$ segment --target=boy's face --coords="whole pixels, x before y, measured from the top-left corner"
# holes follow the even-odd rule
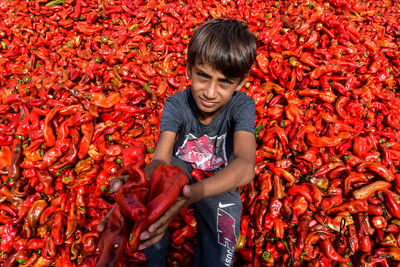
[[[191,90],[199,112],[199,119],[204,124],[209,124],[230,99],[235,91],[239,91],[247,79],[235,78],[228,78],[220,72],[214,69],[208,64],[195,64],[195,65],[187,69],[188,78],[191,79]]]

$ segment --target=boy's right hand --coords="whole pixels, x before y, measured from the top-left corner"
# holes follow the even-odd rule
[[[140,234],[141,243],[138,250],[142,250],[156,244],[161,240],[167,229],[169,224],[181,210],[189,205],[192,195],[192,191],[189,185],[184,185],[181,194],[178,198],[164,213],[164,214],[151,224],[149,226],[145,231]]]
[[[126,182],[129,177],[129,175],[121,175],[110,180],[109,186],[110,188],[113,192],[117,192]],[[100,232],[102,232],[104,231],[107,224],[109,218],[115,206],[105,215],[105,216],[100,222],[97,226],[97,230]]]

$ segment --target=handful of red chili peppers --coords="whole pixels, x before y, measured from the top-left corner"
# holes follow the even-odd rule
[[[117,194],[109,190],[109,181],[122,171],[123,150],[140,142],[146,147],[145,163],[150,161],[159,133],[159,120],[165,98],[187,87],[184,62],[187,43],[197,26],[214,17],[229,17],[245,21],[258,39],[258,56],[244,89],[256,102],[257,163],[255,181],[240,189],[244,208],[235,262],[237,266],[346,266],[350,265],[391,266],[400,262],[400,94],[398,89],[400,82],[400,4],[396,1],[327,0],[303,1],[156,1],[104,0],[94,1],[72,0],[14,1],[0,0],[0,262],[5,266],[94,266],[101,256],[102,240],[95,227],[117,201],[120,213],[114,213],[112,222],[124,224],[146,213],[130,214],[131,206],[124,201],[134,187],[132,182]],[[191,209],[182,211],[170,225],[170,246],[167,262],[169,266],[191,266],[194,255],[196,224]],[[128,266],[145,264],[144,254],[126,249],[123,256]],[[131,227],[122,227],[127,234],[122,235],[128,240]],[[136,189],[144,194],[151,194],[144,188]],[[124,241],[134,247],[134,239]]]
[[[108,220],[105,230],[100,240],[100,246],[101,254],[96,266],[118,266],[118,262],[126,262],[126,259],[122,261],[124,250],[127,250],[127,254],[134,253],[138,250],[140,241],[139,237],[142,232],[147,229],[149,225],[160,217],[176,200],[180,194],[183,186],[189,182],[188,178],[181,168],[174,166],[168,166],[160,165],[154,172],[150,180],[148,182],[143,169],[145,165],[145,148],[143,144],[139,143],[134,143],[131,147],[127,148],[122,151],[122,158],[123,168],[129,175],[127,182],[118,191],[116,197],[117,204],[113,209]]]

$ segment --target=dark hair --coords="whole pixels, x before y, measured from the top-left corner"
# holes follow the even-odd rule
[[[232,19],[212,19],[199,27],[194,33],[189,43],[188,49],[187,60],[188,67],[194,66],[196,63],[201,64],[208,64],[226,76],[232,78],[243,77],[249,72],[256,57],[256,38],[245,23]]]

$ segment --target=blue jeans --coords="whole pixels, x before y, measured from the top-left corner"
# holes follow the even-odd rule
[[[168,232],[166,232],[161,240],[156,244],[149,248],[145,249],[145,254],[148,260],[149,260],[148,265],[150,267],[157,266],[162,267],[166,266],[166,258],[168,246]]]
[[[236,189],[225,193],[199,201],[195,205],[195,216],[198,223],[198,231],[196,247],[195,266],[200,267],[205,266],[209,267],[226,266],[233,266],[233,258],[240,230],[240,223],[242,207],[241,197]],[[161,241],[153,246],[145,250],[145,254],[149,261],[148,267],[159,267],[166,266],[166,257],[168,246],[168,235],[166,232]],[[170,164],[182,167],[192,182],[190,175],[190,170],[187,164],[174,157]]]
[[[199,228],[198,229],[195,262],[195,267],[210,266],[233,266],[233,258],[236,245],[240,230],[240,218],[242,206],[240,196],[236,190],[233,190],[220,195],[202,200],[196,203],[196,209],[195,216],[197,220]],[[145,254],[149,261],[148,267],[159,267],[166,266],[166,257],[168,246],[168,233],[165,233],[161,241],[153,246],[145,250]]]

